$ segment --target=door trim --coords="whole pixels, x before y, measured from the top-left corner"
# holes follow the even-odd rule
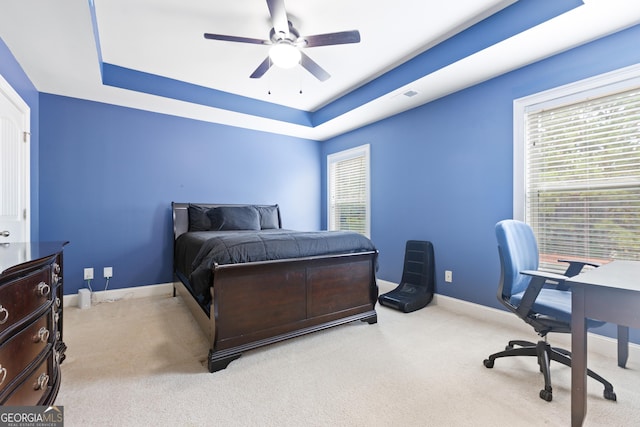
[[[0,73],[0,96],[4,96],[9,102],[13,103],[16,108],[23,113],[23,119],[22,128],[23,136],[27,145],[27,149],[25,155],[25,193],[25,203],[26,215],[24,223],[24,231],[25,241],[30,241],[31,235],[31,182],[30,178],[31,172],[31,148],[30,107]]]

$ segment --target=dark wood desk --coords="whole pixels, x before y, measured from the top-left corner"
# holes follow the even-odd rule
[[[575,276],[566,282],[572,287],[572,382],[571,405],[571,426],[581,426],[586,415],[587,381],[587,339],[586,318],[591,318],[618,324],[618,364],[624,368],[628,354],[628,327],[640,328],[640,261],[615,261],[594,269]]]

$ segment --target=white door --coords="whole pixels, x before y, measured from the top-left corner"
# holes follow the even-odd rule
[[[2,76],[0,76],[0,244],[12,242],[30,241],[29,210],[30,191],[29,186],[29,151],[30,111],[28,106]]]

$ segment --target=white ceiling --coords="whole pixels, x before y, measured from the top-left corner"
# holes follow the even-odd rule
[[[39,91],[126,106],[213,122],[319,140],[323,140],[425,103],[437,98],[627,27],[640,23],[640,0],[592,0],[559,16],[409,82],[385,89],[383,93],[315,127],[197,103],[182,101],[103,84],[100,68],[102,62],[228,93],[237,100],[240,96],[312,112],[344,96],[437,44],[511,4],[513,0],[400,0],[285,0],[289,18],[302,35],[309,35],[359,29],[362,43],[304,49],[306,53],[332,75],[328,81],[320,82],[300,66],[288,71],[273,67],[260,79],[250,79],[249,75],[267,56],[268,46],[208,40],[202,36],[206,32],[268,40],[271,26],[266,0],[207,1],[203,0],[24,0],[0,2],[0,35]],[[398,96],[410,89],[420,93],[414,97]],[[92,21],[92,4],[95,10],[95,28]],[[100,39],[94,37],[94,27]]]
[[[268,46],[209,40],[203,38],[205,32],[268,40],[271,26],[266,0],[206,1],[202,0],[96,0],[97,19],[104,61],[113,64],[124,64],[128,67],[236,94],[289,106],[298,109],[312,111],[424,50],[427,44],[499,4],[505,0],[457,0],[458,6],[454,9],[439,0],[395,0],[393,9],[381,7],[382,3],[369,0],[332,1],[322,0],[287,0],[285,4],[291,21],[303,36],[356,29],[361,33],[361,43],[356,44],[310,48],[304,51],[333,76],[325,82],[320,82],[300,66],[287,71],[274,66],[262,79],[249,79],[249,75],[267,56]]]

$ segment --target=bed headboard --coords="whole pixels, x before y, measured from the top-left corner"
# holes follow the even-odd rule
[[[275,206],[277,211],[278,221],[278,227],[282,229],[281,217],[279,207],[278,205],[235,204],[222,204],[200,203],[193,203],[189,202],[185,203],[172,202],[173,223],[174,241],[182,234],[189,230],[189,216],[188,209],[189,205],[197,205],[202,207],[209,208],[228,206],[240,207],[245,206],[264,207],[266,208]]]

